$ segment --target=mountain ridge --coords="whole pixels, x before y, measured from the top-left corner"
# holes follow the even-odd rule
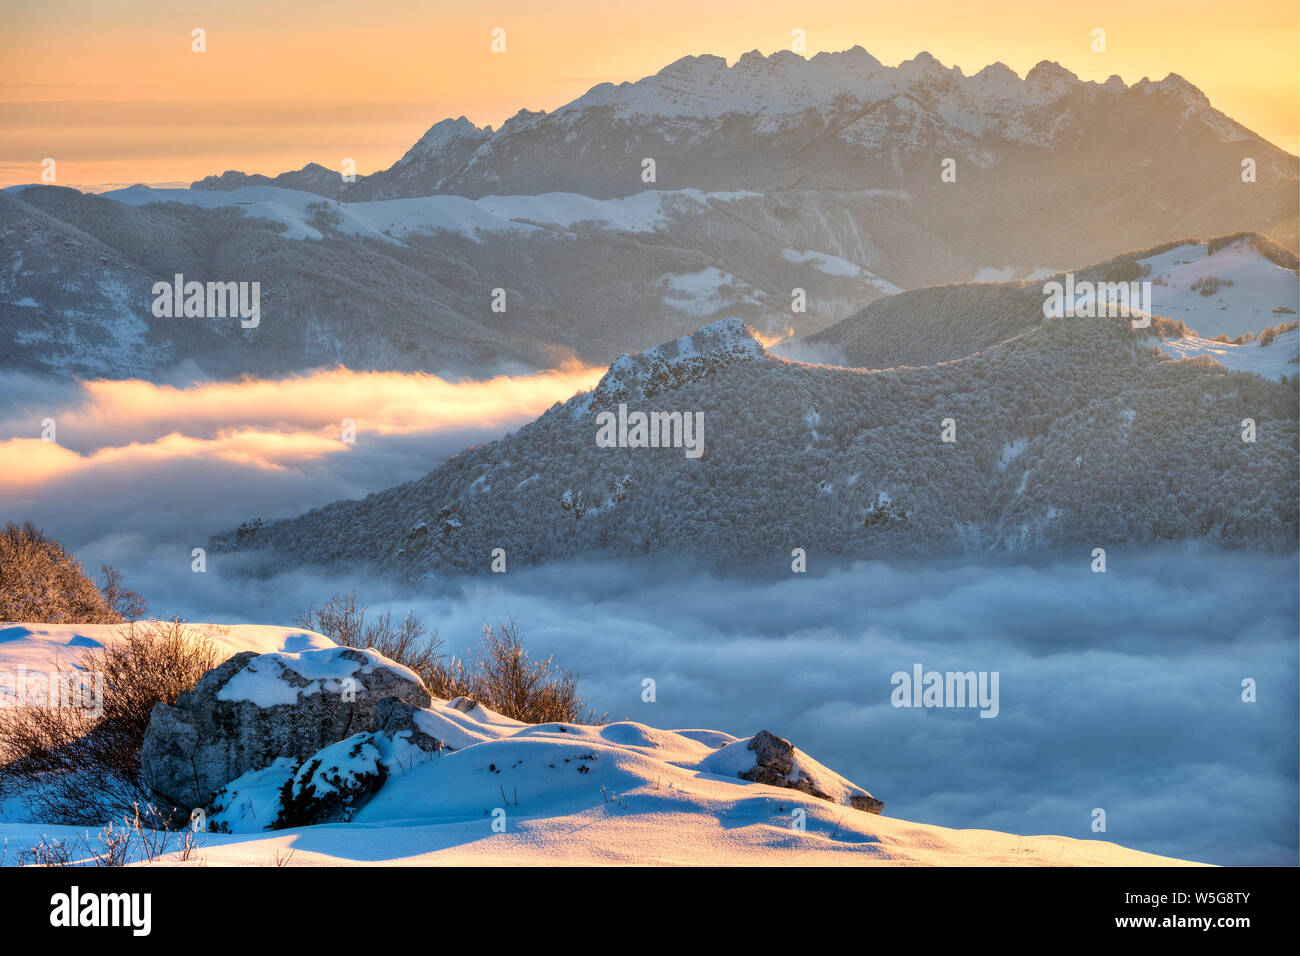
[[[597,84],[579,97],[549,112],[521,109],[498,128],[479,127],[462,117],[438,121],[394,165],[351,183],[337,182],[321,193],[333,198],[358,200],[451,192],[471,197],[498,190],[491,184],[503,175],[492,171],[496,154],[503,149],[516,162],[519,152],[504,145],[556,124],[571,131],[573,117],[607,114],[606,120],[709,121],[695,129],[681,128],[687,138],[704,136],[731,114],[767,118],[767,126],[798,127],[793,118],[816,112],[825,124],[852,102],[856,109],[877,109],[904,96],[938,119],[950,132],[943,140],[977,158],[978,152],[964,137],[1000,139],[1021,145],[1055,149],[1069,145],[1069,124],[1043,123],[1041,116],[1068,99],[1067,111],[1101,100],[1167,98],[1181,106],[1178,127],[1194,118],[1230,142],[1257,140],[1270,164],[1295,159],[1214,108],[1203,91],[1173,71],[1157,82],[1145,77],[1130,86],[1115,74],[1103,83],[1085,81],[1055,61],[1042,60],[1021,77],[999,60],[968,77],[957,65],[949,69],[926,51],[892,68],[884,65],[860,46],[838,52],[821,52],[807,58],[785,49],[766,56],[753,49],[731,64],[712,54],[684,56],[640,80]],[[194,182],[194,188],[222,188],[277,181],[287,184],[305,179],[310,166],[271,178],[230,172]],[[887,137],[866,134],[864,144],[879,149]],[[572,185],[540,181],[528,193]]]
[[[692,351],[668,342],[643,361],[621,356],[593,391],[576,395],[505,438],[455,455],[423,477],[375,494],[213,537],[214,551],[262,552],[259,561],[357,566],[417,579],[485,570],[498,547],[515,567],[578,557],[638,558],[654,552],[730,570],[743,567],[780,574],[796,548],[830,563],[864,558],[949,556],[1104,547],[1109,543],[1209,542],[1228,549],[1289,547],[1300,527],[1296,511],[1297,369],[1281,381],[1229,369],[1207,356],[1182,359],[1161,344],[1184,333],[1178,322],[1155,316],[1149,328],[1133,329],[1130,318],[1047,318],[1037,297],[1037,319],[1002,340],[929,365],[872,369],[810,364],[772,355],[739,322],[717,322],[696,334],[720,342],[719,361],[694,366]],[[597,439],[599,415],[626,413],[702,415],[698,461],[652,444],[602,446]],[[1255,441],[1242,441],[1243,420],[1255,422]],[[1278,348],[1295,350],[1295,331]]]

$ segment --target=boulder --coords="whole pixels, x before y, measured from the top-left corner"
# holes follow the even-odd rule
[[[362,733],[327,747],[307,759],[284,785],[280,795],[280,811],[271,828],[277,829],[349,821],[377,793],[389,776],[384,744],[391,744],[393,740],[385,735]]]
[[[415,673],[369,649],[334,647],[294,653],[238,654],[204,675],[194,689],[181,695],[174,706],[159,704],[154,707],[142,749],[143,783],[156,794],[162,807],[186,811],[207,806],[216,792],[242,775],[268,767],[279,758],[290,758],[298,765],[322,749],[357,734],[378,731],[378,720],[395,726],[402,721],[401,707],[383,702],[391,698],[414,709],[428,706],[432,699]]]
[[[376,706],[374,721],[376,731],[384,734],[391,740],[405,733],[404,740],[425,753],[435,753],[446,746],[442,741],[427,733],[416,723],[415,716],[422,710],[399,698],[391,697],[380,700]]]
[[[738,772],[741,778],[749,781],[796,790],[824,800],[836,801],[828,789],[844,790],[845,781],[838,781],[839,786],[834,786],[830,780],[823,782],[801,765],[792,742],[761,729],[748,743],[747,749],[755,753],[754,767]],[[856,809],[878,814],[883,810],[884,803],[857,787],[858,792],[846,791],[847,805]]]

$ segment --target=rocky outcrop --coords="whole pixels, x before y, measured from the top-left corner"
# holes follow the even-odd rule
[[[749,327],[738,318],[726,318],[712,322],[688,336],[647,349],[633,356],[624,353],[619,355],[591,393],[591,402],[595,407],[608,408],[635,398],[647,398],[690,382],[700,381],[719,369],[736,364],[766,358],[766,352]]]
[[[747,748],[755,753],[755,766],[738,774],[741,778],[749,781],[796,790],[824,800],[830,801],[834,799],[821,782],[799,763],[795,748],[788,740],[762,730],[749,741]],[[883,810],[883,802],[864,792],[847,794],[848,804],[856,809],[878,814]]]
[[[323,749],[360,733],[415,728],[404,708],[427,707],[432,701],[416,674],[371,650],[339,647],[294,653],[239,654],[208,672],[193,690],[180,695],[175,705],[157,704],[154,708],[142,749],[142,780],[164,806],[185,810],[207,806],[217,791],[243,775],[269,767],[279,758],[291,758],[297,765]],[[427,752],[435,751],[437,742],[422,732],[416,746]]]
[[[404,768],[412,757],[409,745],[389,734],[361,733],[325,748],[306,760],[281,787],[279,813],[271,828],[276,829],[349,821],[377,794],[389,777],[391,764],[400,761]],[[416,748],[415,758],[424,759],[430,753]],[[394,751],[394,744],[407,754],[406,759]]]

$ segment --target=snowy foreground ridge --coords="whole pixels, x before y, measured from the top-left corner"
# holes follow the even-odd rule
[[[213,830],[200,835],[198,861],[207,865],[323,864],[740,864],[1165,865],[1181,863],[1103,842],[928,826],[879,815],[879,801],[771,733],[741,738],[713,730],[660,730],[640,723],[528,725],[503,717],[467,699],[411,703],[413,673],[372,652],[339,647],[320,635],[291,628],[191,625],[233,655],[172,708],[157,707],[145,748],[146,773],[165,785],[166,747],[175,726],[238,714],[264,742],[304,716],[328,724],[344,689],[354,685],[359,703],[370,689],[397,694],[355,713],[355,724],[372,726],[302,758],[255,755],[215,742],[195,760],[208,776],[192,792],[218,787],[222,768],[250,759],[259,766],[233,779],[205,800]],[[114,637],[109,626],[0,624],[0,672],[37,671]],[[0,840],[8,840],[8,861],[42,838],[74,837],[73,829],[25,821],[12,803],[0,810]],[[323,814],[335,822],[266,831],[274,819],[285,822],[285,793],[297,814]]]

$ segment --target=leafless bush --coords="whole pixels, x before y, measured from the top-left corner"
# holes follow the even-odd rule
[[[141,595],[124,586],[122,571],[107,565],[101,565],[101,570],[105,581],[100,590],[108,606],[124,621],[134,621],[139,619],[145,614],[147,603]]]
[[[554,665],[552,657],[533,661],[525,650],[518,624],[511,620],[494,627],[485,623],[474,663],[439,653],[444,643],[435,631],[429,631],[421,617],[410,611],[396,624],[390,612],[366,621],[366,606],[353,593],[333,596],[323,607],[311,606],[294,621],[296,625],[321,633],[343,646],[373,649],[418,674],[432,696],[445,700],[470,696],[503,715],[529,723],[602,721],[585,710],[576,689],[576,677]]]
[[[173,704],[181,692],[192,688],[203,674],[219,663],[222,657],[209,641],[195,636],[180,620],[125,624],[103,646],[86,651],[76,664],[61,661],[51,678],[69,686],[94,687],[97,706],[24,706],[0,708],[0,789],[22,789],[29,807],[42,819],[71,824],[97,824],[149,799],[141,780],[140,753],[152,710],[158,702]]]
[[[367,606],[358,603],[356,593],[335,596],[322,606],[311,605],[294,621],[294,625],[323,634],[343,646],[373,650],[415,672],[427,685],[442,662],[439,652],[442,642],[436,631],[430,632],[420,617],[410,611],[396,624],[389,612],[373,617],[370,622],[366,622]]]
[[[524,647],[518,623],[512,620],[499,623],[495,630],[489,623],[483,626],[478,660],[468,679],[469,695],[478,699],[486,706],[508,717],[528,723],[575,722],[597,723],[604,719],[583,713],[583,702],[577,693],[575,676],[553,664],[553,656],[542,660],[531,659]]]
[[[74,863],[74,841],[62,840],[42,836],[41,841],[22,850],[17,856],[18,864],[24,866],[67,867]]]

